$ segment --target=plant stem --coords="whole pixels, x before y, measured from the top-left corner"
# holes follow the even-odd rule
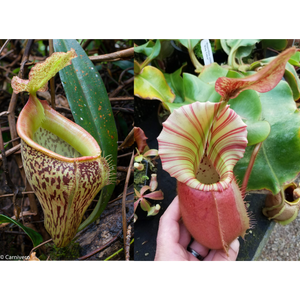
[[[109,260],[118,254],[122,251],[123,251],[123,248],[120,249],[105,259],[104,261],[108,261]],[[134,239],[132,239],[130,243],[130,246],[134,241]]]
[[[11,39],[7,39],[4,44],[0,50],[0,55],[7,44],[10,40]]]
[[[50,80],[51,97],[51,107],[55,110],[56,105],[55,104],[55,85],[54,78],[56,77],[52,77]],[[52,55],[54,51],[53,44],[53,39],[49,39],[49,56],[51,56]]]
[[[134,156],[134,152],[133,150],[127,173],[125,184],[123,192],[122,205],[122,210],[123,228],[123,239],[124,249],[126,246],[126,234],[127,230],[126,213],[126,202],[125,204],[126,198],[127,190],[130,178],[132,165],[133,165]]]
[[[33,251],[42,246],[50,242],[52,242],[52,239],[50,239],[46,241],[33,248],[32,249],[29,254],[29,257],[31,255]]]
[[[251,172],[253,167],[258,153],[260,149],[263,142],[261,142],[257,144],[254,149],[251,156],[247,169],[245,173],[242,185],[241,191],[243,198],[245,195],[247,186],[250,176]]]
[[[238,70],[238,66],[240,66],[236,63],[235,59],[236,53],[240,44],[241,40],[239,40],[239,44],[238,42],[234,47],[230,49],[230,52],[228,58],[228,65],[232,67],[232,69],[237,70]]]
[[[195,71],[198,73],[200,73],[203,69],[204,68],[197,59],[192,48],[190,47],[189,46],[188,51],[189,55],[192,62],[196,69]]]

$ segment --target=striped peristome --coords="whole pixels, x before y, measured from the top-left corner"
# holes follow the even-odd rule
[[[200,190],[207,191],[211,190],[220,191],[227,188],[233,177],[233,169],[237,161],[243,156],[247,143],[247,136],[246,125],[241,119],[228,105],[219,112],[221,103],[201,102],[196,102],[175,110],[163,125],[163,130],[158,138],[159,146],[159,153],[163,167],[171,176],[193,188]],[[211,162],[221,179],[209,184],[200,182],[197,178],[197,173],[201,167],[201,163],[206,156],[205,164]]]

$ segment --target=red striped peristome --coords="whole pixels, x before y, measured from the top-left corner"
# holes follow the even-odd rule
[[[86,131],[75,123],[64,117],[50,107],[46,101],[30,98],[18,117],[17,130],[21,139],[21,151],[25,173],[28,181],[39,200],[44,213],[44,225],[57,247],[63,247],[69,244],[74,237],[81,222],[83,215],[93,199],[104,186],[111,183],[111,164],[108,157],[101,157],[101,149],[93,137]],[[39,110],[35,101],[40,101],[43,112]],[[68,139],[68,144],[64,139]]]
[[[233,169],[237,161],[243,157],[247,142],[247,134],[246,125],[241,119],[227,104],[224,108],[221,103],[201,102],[196,102],[192,104],[183,106],[175,110],[163,124],[163,129],[158,138],[159,152],[163,169],[176,178],[178,183],[177,187],[183,221],[189,231],[196,240],[211,249],[223,249],[227,251],[229,245],[236,237],[244,235],[250,224],[242,195],[234,177]]]

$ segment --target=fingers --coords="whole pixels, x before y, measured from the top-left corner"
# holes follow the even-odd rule
[[[157,237],[157,244],[156,251],[155,260],[160,260],[164,261],[171,260],[186,260],[184,250],[180,244],[179,245],[180,236],[184,231],[183,225],[180,221],[180,217],[179,202],[178,197],[175,197],[171,204],[169,206],[160,219],[159,223],[159,227]]]
[[[228,256],[224,250],[211,250],[209,254],[205,257],[204,261],[235,261],[237,258],[239,250],[240,245],[238,239],[235,239],[230,245],[228,251]]]
[[[159,224],[159,226],[157,238],[157,243],[162,242],[166,244],[171,243],[169,244],[178,243],[180,235],[180,230],[178,221],[180,220],[180,216],[179,203],[178,196],[174,198],[174,199],[168,207],[160,219]]]
[[[186,249],[191,240],[191,236],[187,229],[186,228],[182,221],[181,220],[179,227],[180,225],[180,237],[178,243],[183,246],[184,249]]]
[[[204,257],[208,255],[209,249],[206,247],[200,244],[196,241],[195,240],[191,243],[190,248],[191,248],[197,252],[202,256]]]
[[[190,242],[191,236],[184,225],[180,220],[181,216],[179,206],[179,200],[177,195],[171,203],[160,219],[157,237],[157,248],[155,260],[168,260],[180,257],[188,260],[199,261],[198,259],[189,252],[186,249]],[[228,254],[223,250],[211,250],[210,253],[208,248],[200,244],[194,240],[189,247],[204,257],[204,261],[235,261],[237,257],[239,249],[239,242],[237,239],[231,243],[228,250]],[[171,249],[174,253],[170,253]]]

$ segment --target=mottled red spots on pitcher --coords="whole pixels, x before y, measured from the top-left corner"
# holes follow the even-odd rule
[[[74,237],[81,222],[84,213],[96,195],[105,185],[109,184],[109,165],[105,159],[100,157],[95,160],[67,162],[57,160],[47,156],[29,146],[23,141],[21,141],[22,147],[22,156],[27,179],[35,192],[41,204],[45,218],[45,227],[51,236],[56,246],[61,247],[66,246]]]

